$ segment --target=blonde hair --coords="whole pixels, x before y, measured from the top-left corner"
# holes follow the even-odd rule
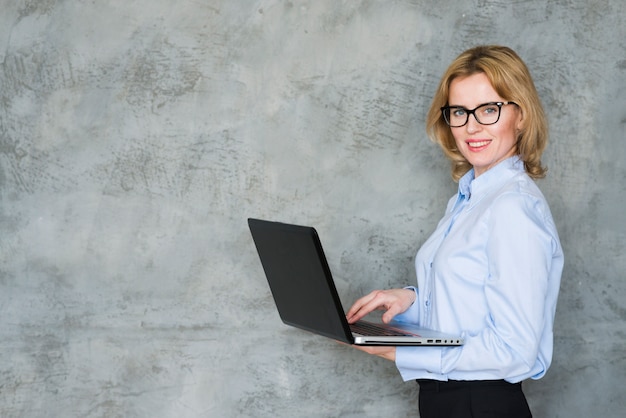
[[[490,81],[494,89],[503,100],[515,102],[519,107],[523,116],[522,129],[518,134],[516,152],[523,162],[525,169],[529,176],[536,179],[544,177],[547,170],[542,166],[541,157],[548,141],[548,126],[540,100],[531,76],[524,62],[512,49],[502,46],[493,45],[475,47],[464,52],[455,59],[444,74],[437,89],[427,116],[427,133],[432,141],[439,144],[452,163],[452,177],[456,181],[472,168],[471,164],[465,159],[458,149],[450,128],[442,117],[440,108],[448,104],[449,88],[453,79],[460,77],[465,77],[479,73],[484,73]]]

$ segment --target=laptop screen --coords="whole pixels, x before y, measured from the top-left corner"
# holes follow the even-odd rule
[[[352,344],[352,338],[331,274],[315,229],[307,227],[253,219],[248,219],[249,225],[280,316],[284,323]]]

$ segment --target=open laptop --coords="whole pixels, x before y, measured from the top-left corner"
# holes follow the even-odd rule
[[[281,319],[285,324],[328,337],[345,343],[361,345],[424,346],[447,346],[462,345],[464,341],[458,336],[444,334],[398,322],[386,324],[361,320],[354,324],[348,324],[347,320],[316,230],[312,227],[294,225],[250,218],[248,224]]]

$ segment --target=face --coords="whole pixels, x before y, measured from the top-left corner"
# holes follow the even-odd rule
[[[492,125],[482,125],[477,122],[474,115],[470,115],[467,124],[461,127],[450,128],[458,148],[461,153],[474,168],[476,178],[500,162],[514,155],[516,151],[517,132],[522,128],[522,113],[516,105],[506,105],[501,108],[499,121]],[[461,106],[467,109],[473,109],[485,103],[506,101],[496,93],[485,73],[479,73],[469,76],[455,79],[451,82],[449,90],[449,106]]]

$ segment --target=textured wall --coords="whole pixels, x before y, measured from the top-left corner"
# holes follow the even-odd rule
[[[626,5],[622,0],[496,1],[487,0],[339,1],[148,0],[128,1],[0,0],[0,415],[4,417],[170,417],[417,416],[416,384],[402,382],[392,364],[283,325],[277,315],[245,222],[248,215],[317,226],[345,305],[370,289],[414,283],[413,256],[435,225],[455,187],[442,154],[424,135],[424,116],[441,72],[460,51],[479,43],[502,43],[515,48],[530,66],[551,122],[552,141],[545,155],[550,175],[539,183],[551,203],[567,256],[556,323],[554,365],[544,379],[524,385],[537,417],[617,417],[626,407],[622,383],[626,372],[625,241]]]

